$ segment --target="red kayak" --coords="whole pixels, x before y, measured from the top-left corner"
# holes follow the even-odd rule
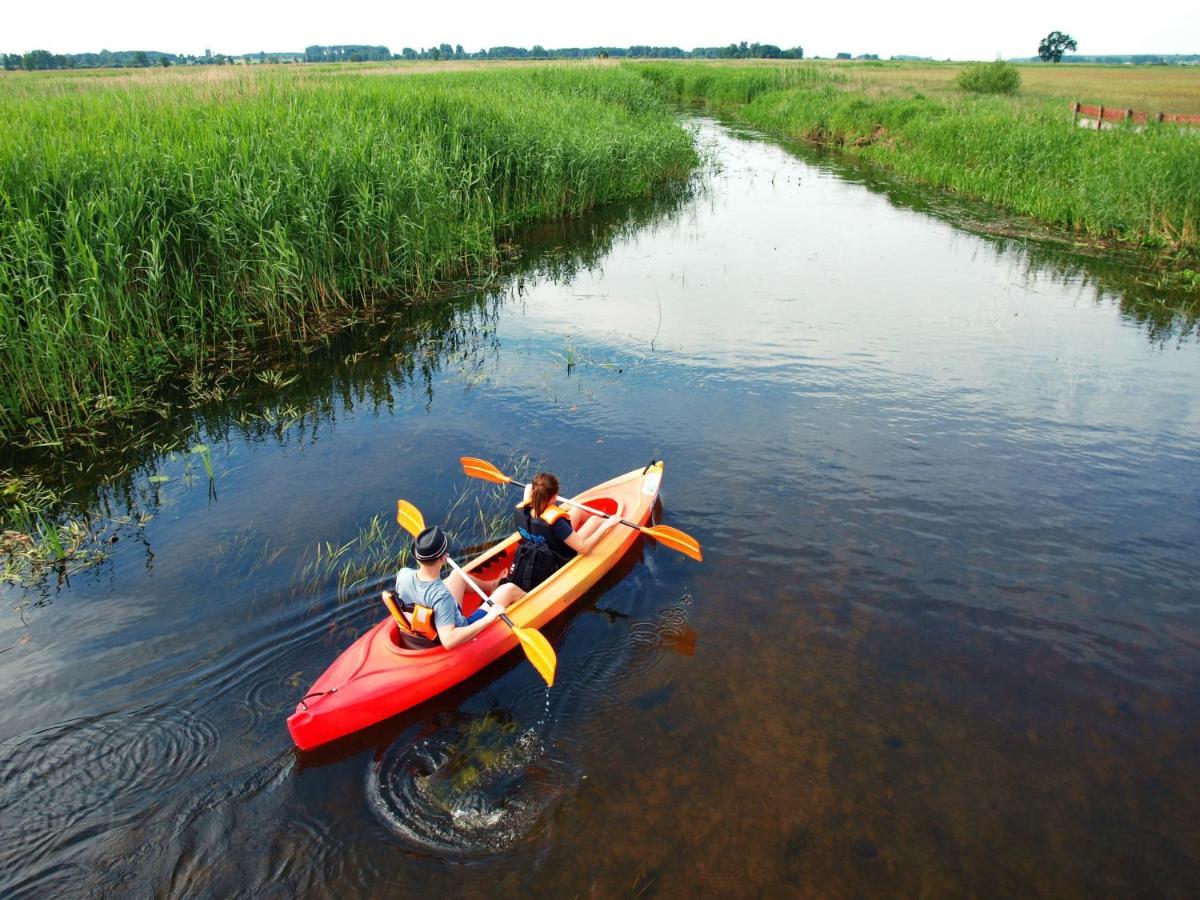
[[[498,621],[473,640],[448,651],[442,646],[414,651],[401,646],[396,622],[389,615],[351,645],[311,687],[287,721],[292,738],[299,749],[311,749],[400,713],[454,686],[518,646],[518,637]],[[607,532],[588,554],[577,556],[509,608],[508,615],[519,628],[539,628],[563,611],[606,574],[639,537],[639,530],[618,525]],[[603,513],[645,526],[657,501],[664,463],[656,462],[589,489],[572,499]],[[520,538],[517,532],[463,567],[481,580],[494,578],[510,564]],[[480,605],[481,598],[469,589],[463,599],[463,613],[469,615]],[[580,511],[571,516],[577,529],[591,514]]]

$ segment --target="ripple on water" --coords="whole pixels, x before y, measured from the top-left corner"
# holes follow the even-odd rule
[[[275,674],[269,673],[243,687],[242,696],[229,700],[230,714],[238,726],[237,735],[243,737],[257,735],[269,721],[273,721],[278,716],[281,709],[288,709],[290,705],[294,704],[297,688],[285,682]]]
[[[65,861],[54,859],[56,853],[129,821],[207,763],[219,741],[216,727],[207,719],[189,710],[167,707],[150,707],[126,712],[73,720],[27,735],[13,737],[0,746],[0,872],[21,872],[24,886],[40,879]],[[0,893],[20,887],[0,879]]]
[[[557,728],[567,727],[577,732],[572,738],[590,746],[602,746],[609,742],[595,740],[592,729],[603,726],[612,707],[627,702],[628,697],[620,690],[622,686],[639,682],[661,661],[664,651],[672,651],[688,657],[694,652],[696,637],[688,618],[692,597],[687,593],[673,603],[658,610],[653,618],[634,621],[616,643],[598,647],[559,669],[559,677],[552,695],[552,720]]]
[[[368,803],[381,822],[411,847],[438,856],[483,856],[507,850],[525,838],[577,778],[564,764],[548,755],[538,726],[522,729],[514,719],[492,714],[455,723],[411,745],[394,745],[368,768],[366,787]]]
[[[482,856],[505,851],[526,838],[581,778],[578,773],[547,750],[547,735],[564,725],[586,731],[590,720],[602,721],[601,713],[615,700],[619,684],[641,676],[655,665],[665,648],[689,654],[694,638],[686,617],[692,598],[686,595],[658,612],[652,620],[634,622],[616,647],[609,646],[589,654],[559,672],[559,682],[548,696],[542,687],[531,686],[515,705],[532,711],[535,692],[545,703],[539,723],[523,730],[513,717],[494,713],[481,717],[464,717],[413,744],[395,744],[368,768],[366,787],[368,803],[382,823],[412,848],[437,856]]]

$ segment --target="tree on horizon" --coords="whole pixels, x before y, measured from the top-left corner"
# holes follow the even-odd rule
[[[1040,43],[1038,49],[1038,55],[1044,62],[1060,63],[1066,50],[1076,51],[1077,43],[1070,35],[1056,30],[1049,33]]]

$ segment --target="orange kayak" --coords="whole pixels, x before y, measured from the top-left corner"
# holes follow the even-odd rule
[[[306,693],[286,722],[294,742],[300,749],[308,750],[366,727],[408,709],[452,687],[519,646],[518,639],[508,627],[497,621],[472,640],[449,651],[442,647],[414,650],[402,647],[395,621],[387,615],[339,656]],[[599,581],[640,537],[637,529],[619,525],[608,531],[587,555],[578,555],[508,609],[508,615],[519,628],[541,628]],[[645,525],[649,519],[659,492],[664,463],[656,462],[586,490],[572,499],[602,512]],[[481,580],[494,578],[510,564],[520,538],[516,532],[463,567]],[[469,589],[463,599],[463,613],[470,616],[482,599]],[[572,517],[577,528],[590,514],[576,511]]]

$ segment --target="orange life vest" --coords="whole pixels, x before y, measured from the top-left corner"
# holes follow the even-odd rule
[[[383,601],[396,621],[399,628],[405,633],[419,637],[429,641],[437,642],[439,638],[433,619],[433,609],[419,604],[414,604],[411,609],[405,609],[403,613],[396,603],[392,591],[384,591],[382,595]]]
[[[549,505],[542,513],[540,518],[548,524],[554,524],[559,518],[569,515],[568,511],[553,505]],[[517,504],[518,509],[530,508],[532,501],[527,501]]]

